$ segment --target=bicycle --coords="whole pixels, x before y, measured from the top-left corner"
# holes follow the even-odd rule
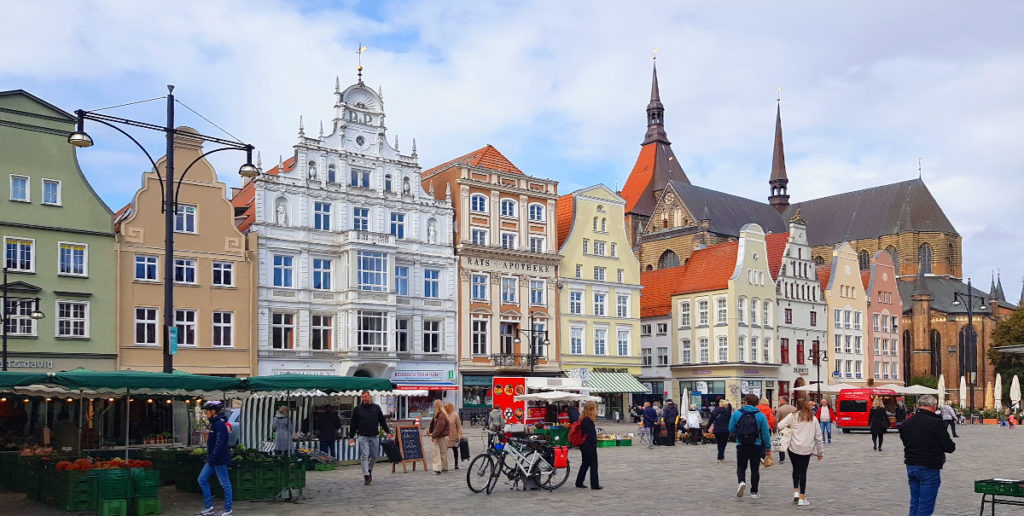
[[[467,471],[467,484],[470,490],[475,493],[485,490],[490,494],[503,474],[515,489],[521,483],[526,488],[527,480],[531,480],[541,488],[549,491],[562,486],[569,477],[570,469],[568,462],[565,468],[555,468],[554,448],[547,446],[547,441],[538,439],[534,436],[529,439],[506,438],[500,434],[488,430],[488,434],[497,435],[502,442],[495,443],[472,460]]]

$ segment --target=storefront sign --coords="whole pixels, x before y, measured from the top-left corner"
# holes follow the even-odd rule
[[[12,368],[41,369],[53,369],[53,361],[20,360],[14,359],[9,359],[7,363],[9,369]]]
[[[700,393],[708,392],[708,383],[705,381],[699,381],[695,382],[695,391],[702,392]]]
[[[592,369],[593,372],[616,373],[629,373],[629,368],[616,368],[600,367],[596,367]]]
[[[749,375],[758,375],[760,374],[760,370],[758,369],[744,369],[744,374]]]
[[[454,391],[458,390],[458,386],[452,385],[433,385],[429,384],[421,385],[414,385],[406,384],[404,385],[398,385],[394,388],[397,390],[427,390]]]
[[[493,267],[503,271],[516,272],[525,272],[550,273],[552,270],[551,266],[547,265],[519,262],[513,262],[501,260],[494,260]],[[488,267],[492,268],[492,260],[485,258],[466,257],[464,260],[464,266]]]
[[[800,375],[808,375],[809,373],[809,367],[803,366],[793,367],[793,372]]]
[[[441,370],[398,370],[393,373],[392,378],[395,381],[441,381],[446,378],[445,371]]]
[[[491,387],[493,376],[467,376],[462,376],[462,382],[464,386],[484,386]]]
[[[710,370],[696,370],[695,373],[697,375],[712,375],[714,371]]]
[[[323,375],[333,375],[337,373],[332,369],[271,369],[271,375],[291,374],[308,375],[312,375],[316,376]]]

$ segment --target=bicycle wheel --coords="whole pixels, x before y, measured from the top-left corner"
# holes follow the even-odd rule
[[[494,463],[492,457],[487,454],[480,454],[472,459],[468,467],[466,477],[468,487],[474,493],[478,493],[486,489],[493,475]]]
[[[503,453],[500,455],[492,457],[492,471],[486,489],[487,494],[491,494],[496,486],[500,477],[505,473],[505,460],[508,455]]]
[[[568,463],[565,468],[555,468],[542,457],[534,467],[540,487],[546,490],[552,490],[561,487],[569,477],[570,469]]]

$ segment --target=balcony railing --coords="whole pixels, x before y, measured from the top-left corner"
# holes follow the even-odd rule
[[[491,360],[496,367],[505,368],[529,368],[531,358],[529,354],[513,353],[506,354],[495,354],[490,356]],[[539,362],[540,356],[534,355],[532,358],[534,366]]]

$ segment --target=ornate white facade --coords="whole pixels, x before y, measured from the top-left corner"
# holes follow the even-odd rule
[[[342,91],[336,83],[334,116],[326,133],[321,125],[318,136],[307,136],[301,122],[293,156],[245,186],[236,199],[252,187],[254,214],[251,229],[259,233],[259,374],[293,373],[354,375],[388,378],[400,384],[433,386],[439,390],[454,389],[455,357],[457,351],[456,306],[457,264],[452,245],[453,209],[450,200],[437,200],[420,185],[415,141],[408,156],[400,153],[397,137],[393,145],[387,142],[382,97],[360,81]]]

